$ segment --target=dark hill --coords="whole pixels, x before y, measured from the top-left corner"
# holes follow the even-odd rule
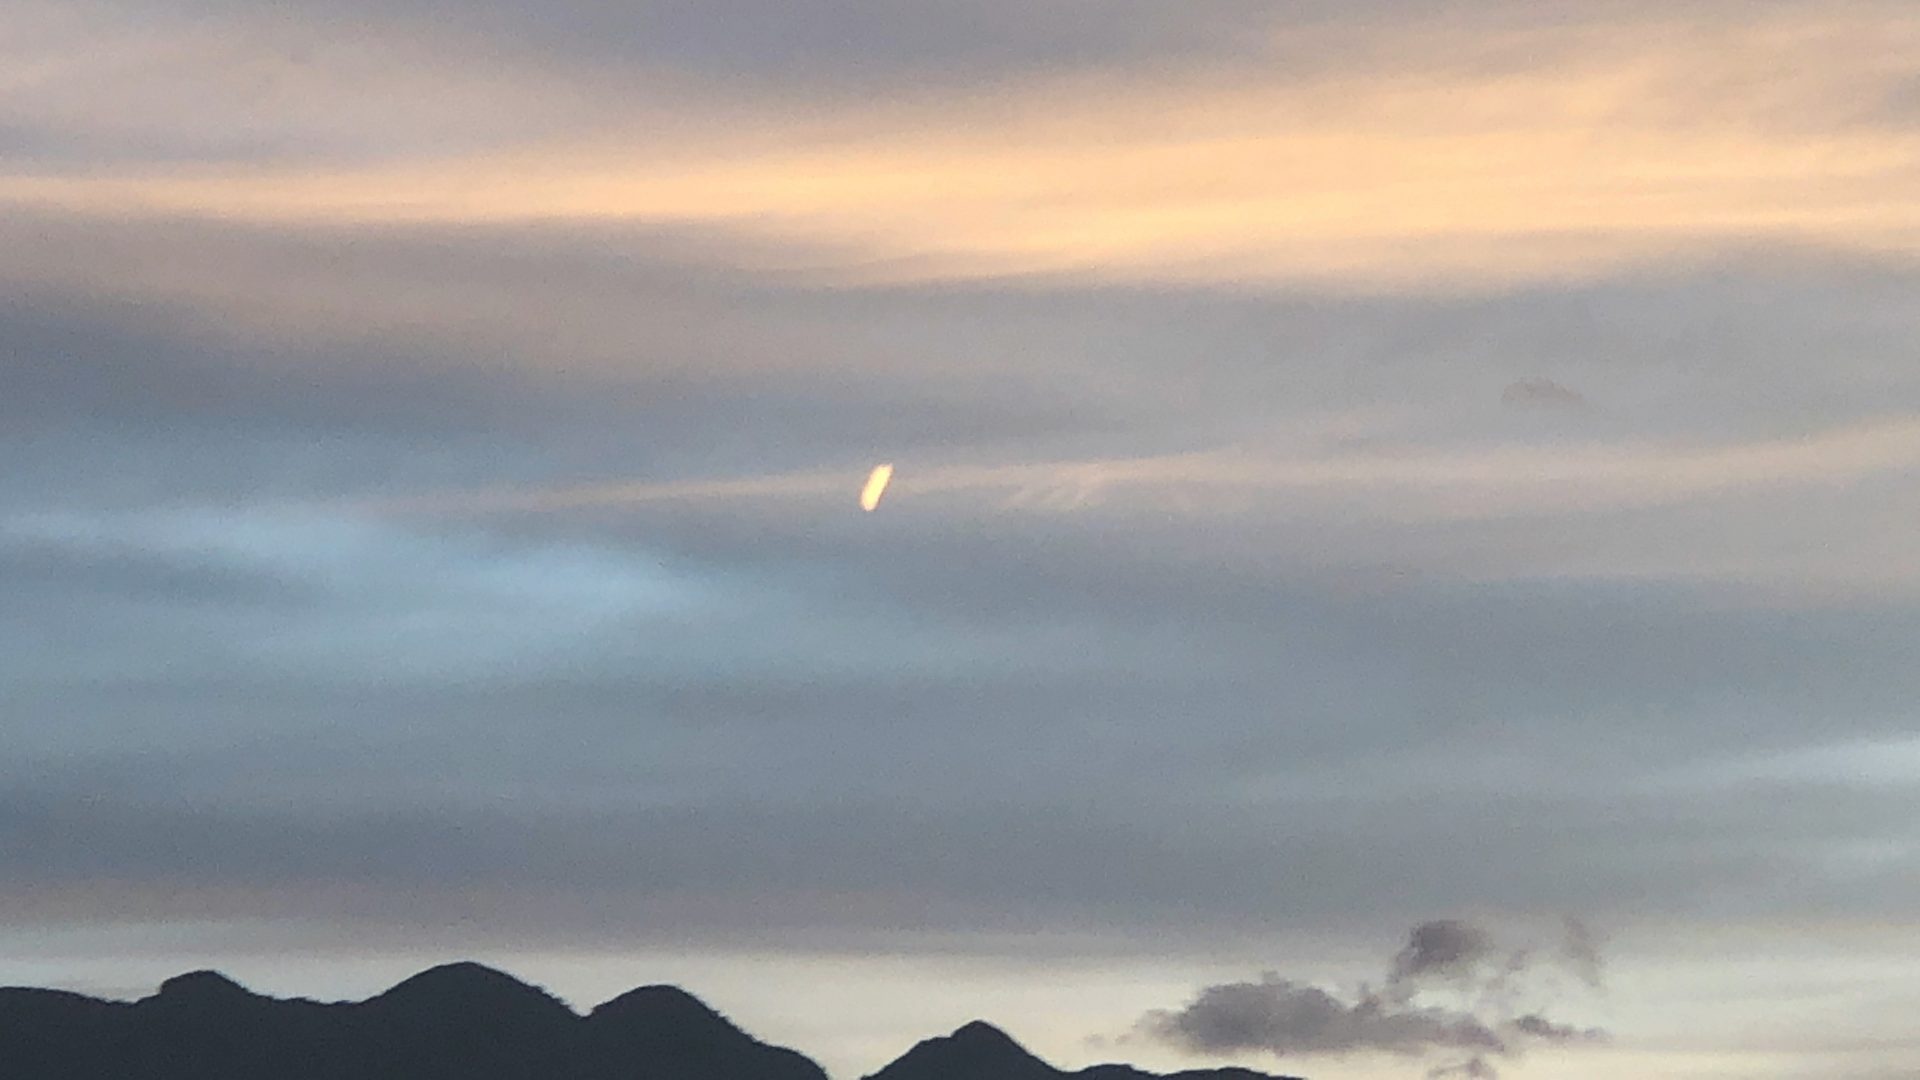
[[[1299,1080],[1291,1077],[1275,1077],[1245,1069],[1194,1070],[1165,1075],[1149,1073],[1126,1065],[1104,1064],[1073,1072],[1058,1069],[1031,1053],[997,1027],[975,1020],[947,1036],[925,1040],[866,1080]]]
[[[999,1029],[976,1020],[958,1029],[950,1035],[924,1040],[868,1080],[1055,1080],[1064,1074],[1032,1054]]]
[[[583,1018],[545,991],[478,964],[460,963],[429,969],[363,1002],[329,1003],[259,996],[216,972],[197,972],[168,979],[154,995],[133,1003],[105,1001],[60,991],[0,987],[0,1080],[828,1080],[816,1063],[794,1051],[761,1043],[693,996],[671,986],[644,986],[606,1002]],[[1282,1080],[1243,1070],[1188,1072],[1162,1078],[1122,1065],[1105,1065],[1067,1074],[1034,1056],[997,1028],[975,1021],[947,1036],[920,1043],[869,1080]]]
[[[671,986],[648,986],[633,990],[594,1009],[585,1021],[587,1044],[600,1061],[646,1061],[649,1080],[700,1080],[722,1076],[742,1080],[782,1080],[798,1076],[826,1080],[818,1066],[795,1051],[759,1043],[689,993]]]
[[[256,995],[216,972],[198,972],[168,980],[152,997],[130,1004],[47,990],[0,988],[0,1077],[16,1080],[827,1080],[818,1066],[800,1054],[758,1042],[689,994],[666,986],[637,989],[581,1017],[547,992],[480,965],[461,963],[430,969],[360,1003],[324,1004]]]

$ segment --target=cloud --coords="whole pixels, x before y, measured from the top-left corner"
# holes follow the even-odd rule
[[[643,58],[618,88],[540,70],[418,62],[414,43],[372,60],[375,79],[353,62],[252,121],[264,141],[327,142],[334,112],[395,128],[384,141],[433,153],[346,147],[328,156],[105,170],[23,170],[0,176],[0,199],[117,218],[130,209],[273,224],[617,224],[729,227],[763,243],[837,254],[813,270],[840,283],[983,281],[1044,275],[1117,282],[1316,283],[1391,293],[1576,281],[1761,244],[1822,243],[1856,253],[1914,256],[1912,210],[1901,199],[1920,149],[1910,128],[1806,120],[1863,111],[1902,84],[1914,20],[1891,9],[1776,9],[1714,31],[1642,10],[1643,33],[1622,36],[1610,25],[1529,24],[1500,32],[1435,16],[1252,33],[1353,58],[1348,65],[1264,63],[1195,72],[1149,64],[1120,91],[1106,79],[990,81],[966,93],[870,94],[797,122],[791,92],[746,102],[661,82]],[[22,128],[126,124],[86,104],[101,80],[82,71]],[[777,52],[813,35],[771,33],[784,19],[740,18],[712,27],[717,43],[761,38]],[[176,105],[253,99],[227,85],[192,85],[148,97]],[[1786,66],[1808,73],[1785,100],[1748,91]],[[1087,26],[1077,4],[1041,5],[1073,40]],[[1016,41],[1034,41],[1011,8],[997,8]],[[1165,20],[1164,5],[1126,4],[1145,24]],[[152,107],[159,128],[196,109]],[[150,66],[170,74],[203,68],[164,57]],[[673,4],[655,22],[709,17]],[[139,66],[124,82],[147,91],[153,72]],[[460,72],[424,88],[414,85],[442,67]],[[1240,35],[1243,19],[1225,16],[1212,25]],[[950,19],[916,3],[911,18]],[[464,130],[498,115],[500,131]]]
[[[1425,922],[1412,929],[1406,946],[1395,957],[1389,979],[1389,987],[1414,982],[1436,975],[1454,979],[1467,979],[1496,952],[1492,936],[1480,928],[1460,920],[1447,919]]]
[[[1599,941],[1593,930],[1582,920],[1569,916],[1565,920],[1561,946],[1561,959],[1587,986],[1598,989],[1604,981],[1604,968],[1599,949]]]
[[[1584,410],[1590,405],[1587,399],[1579,393],[1550,379],[1531,377],[1509,384],[1502,394],[1502,403],[1521,407]]]
[[[1194,1000],[1178,1012],[1151,1014],[1143,1023],[1143,1032],[1194,1052],[1215,1054],[1259,1050],[1282,1056],[1345,1053],[1365,1050],[1417,1055],[1436,1050],[1505,1051],[1506,1045],[1500,1035],[1471,1015],[1438,1008],[1417,1008],[1393,1004],[1371,994],[1350,1003],[1316,987],[1297,984],[1270,974],[1257,983],[1231,983],[1204,988]]]
[[[379,27],[387,39],[417,40],[435,32],[508,61],[599,76],[622,71],[666,70],[683,79],[732,80],[737,92],[783,87],[797,93],[831,97],[883,86],[914,93],[934,86],[947,93],[978,83],[1035,75],[1110,72],[1151,66],[1254,58],[1267,52],[1276,20],[1267,6],[1250,0],[1198,0],[1176,14],[1149,0],[1109,0],[1095,21],[1073,0],[1038,0],[1026,4],[997,0],[808,0],[772,6],[748,0],[649,0],[613,7],[584,0],[563,0],[538,13],[498,0],[469,5],[452,23],[428,0],[359,6],[362,19]],[[296,5],[278,21],[282,27],[312,31],[326,13],[316,5]]]
[[[439,5],[15,2],[0,47],[0,472],[1,898],[34,948],[109,956],[150,922],[335,956],[375,939],[408,948],[842,949],[863,955],[1089,950],[1144,965],[1402,929],[1439,910],[1530,920],[1577,908],[1668,965],[1647,936],[1813,920],[1862,942],[1916,917],[1912,642],[1920,639],[1920,370],[1911,4],[1732,2],[1240,4],[923,3]],[[1435,1067],[1486,1070],[1471,1046],[1584,1040],[1546,989],[1598,988],[1614,950],[1579,923],[1531,948],[1445,920],[1421,924],[1363,992],[1287,965],[1208,999],[1206,1038],[1270,1026],[1293,1045],[1425,1045]],[[884,514],[860,516],[849,499],[874,461],[901,466]]]
[[[1503,951],[1486,930],[1460,919],[1442,919],[1419,923],[1392,962],[1383,992],[1364,987],[1346,997],[1268,974],[1258,983],[1237,982],[1206,987],[1181,1010],[1151,1012],[1138,1023],[1136,1031],[1194,1053],[1217,1054],[1258,1051],[1280,1056],[1343,1055],[1359,1052],[1385,1053],[1417,1058],[1450,1057],[1431,1067],[1427,1076],[1494,1077],[1493,1059],[1518,1057],[1530,1047],[1604,1041],[1608,1035],[1598,1028],[1581,1028],[1551,1020],[1538,1011],[1516,1012],[1514,1003],[1540,993],[1523,982],[1536,966],[1530,949]],[[1418,998],[1439,988],[1467,1003],[1452,1007],[1422,1003]],[[1576,948],[1587,948],[1591,939],[1582,937]]]
[[[1538,1014],[1530,1013],[1514,1019],[1513,1026],[1515,1030],[1529,1037],[1545,1042],[1596,1041],[1606,1038],[1605,1032],[1596,1028],[1581,1028],[1567,1024],[1557,1023]]]

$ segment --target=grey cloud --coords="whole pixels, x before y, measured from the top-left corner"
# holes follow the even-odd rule
[[[1547,1042],[1603,1041],[1607,1034],[1601,1029],[1590,1027],[1583,1028],[1570,1024],[1558,1023],[1536,1013],[1529,1013],[1516,1018],[1513,1022],[1515,1030],[1529,1037]]]
[[[1123,289],[1061,282],[1027,287],[812,288],[801,276],[719,269],[754,252],[724,231],[554,228],[272,229],[161,221],[101,224],[30,214],[1,225],[0,279],[12,282],[10,379],[22,388],[12,408],[214,412],[276,394],[291,415],[300,404],[339,423],[438,430],[458,421],[532,427],[656,428],[655,450],[691,439],[735,463],[843,431],[868,447],[909,440],[931,415],[950,442],[968,430],[1095,449],[1123,434],[1130,451],[1273,437],[1322,413],[1371,410],[1388,418],[1386,430],[1353,433],[1388,446],[1434,438],[1722,438],[1784,435],[1920,409],[1920,379],[1897,361],[1920,325],[1912,267],[1835,259],[1817,252],[1730,253],[1689,270],[1486,296],[1369,298],[1307,292]],[[1497,404],[1500,388],[1528,378],[1575,386],[1608,402],[1608,413],[1569,431],[1538,432]]]
[[[841,897],[850,907],[831,929],[849,943],[886,933],[862,911],[923,903],[940,926],[1093,934],[1119,943],[1240,936],[1279,909],[1306,926],[1346,918],[1405,918],[1409,908],[1497,903],[1523,912],[1582,907],[1620,919],[1738,918],[1763,913],[1896,911],[1911,892],[1898,865],[1868,877],[1832,872],[1827,853],[1856,840],[1906,835],[1888,826],[1909,794],[1808,785],[1633,791],[1612,771],[1579,790],[1428,793],[1345,766],[1337,791],[1298,780],[1249,803],[1215,773],[1170,770],[1160,746],[1231,738],[1213,719],[1127,707],[1125,692],[1090,698],[1066,688],[1004,686],[985,694],[951,682],[880,690],[851,677],[790,694],[777,682],[753,703],[737,675],[721,682],[732,694],[706,703],[664,672],[665,690],[638,682],[594,699],[559,678],[541,685],[314,686],[286,680],[240,685],[136,686],[70,703],[26,688],[14,697],[13,745],[34,748],[8,763],[9,786],[39,799],[12,812],[21,879],[68,883],[126,917],[170,911],[156,899],[190,876],[269,890],[232,916],[273,916],[303,882],[339,877],[373,900],[468,887],[483,904],[575,890],[662,913],[650,932],[758,941],[758,905],[793,902],[792,919],[825,918],[808,898]],[[629,922],[582,916],[557,931],[587,936],[641,932]],[[660,909],[691,888],[713,905],[705,913]],[[432,859],[410,859],[410,846],[444,834],[450,839]],[[333,933],[323,911],[298,909],[316,933]],[[411,904],[392,916],[404,924],[428,915]],[[276,723],[258,720],[270,700]]]
[[[785,5],[736,0],[712,3],[667,0],[615,5],[586,0],[570,0],[535,11],[519,5],[493,2],[448,9],[432,0],[411,0],[361,12],[380,35],[418,38],[431,32],[500,58],[530,56],[602,69],[677,70],[738,84],[771,83],[824,89],[934,82],[949,85],[1021,74],[1095,70],[1196,58],[1259,55],[1272,19],[1269,7],[1244,0],[1202,0],[1176,12],[1146,0],[1128,0],[1103,6],[1098,18],[1068,0],[1015,4],[997,0],[878,2],[874,0],[813,0]],[[283,18],[277,34],[296,55],[340,34],[325,11],[314,10]],[[217,2],[173,6],[173,13],[232,13],[233,5]]]
[[[171,606],[228,605],[298,605],[316,594],[291,576],[239,565],[199,552],[163,552],[109,536],[82,537],[75,540],[11,533],[0,527],[0,575],[17,598],[35,597],[43,604],[72,604],[86,597]]]
[[[1481,964],[1496,954],[1492,936],[1482,929],[1461,920],[1445,919],[1421,923],[1411,930],[1408,943],[1394,959],[1389,979],[1390,985],[1433,975],[1455,978],[1471,975]]]
[[[381,351],[339,345],[312,353],[276,340],[236,341],[232,332],[128,305],[63,297],[47,302],[16,296],[0,307],[0,373],[10,392],[0,404],[0,420],[15,430],[59,428],[77,421],[163,429],[186,423],[212,425],[291,425],[371,433],[403,429],[430,436],[495,413],[506,414],[510,397],[528,407],[539,390],[524,380],[500,379],[506,385],[490,396],[471,379],[433,379],[428,372],[382,364]]]
[[[561,934],[596,942],[684,932],[738,942],[817,919],[836,942],[863,949],[904,927],[1097,934],[1119,951],[1188,936],[1230,942],[1285,911],[1288,926],[1414,919],[1434,910],[1596,911],[1612,922],[1909,913],[1913,874],[1901,861],[1842,863],[1838,851],[1909,842],[1908,788],[1752,775],[1747,756],[1907,738],[1920,612],[1903,592],[1810,598],[1664,561],[1632,573],[1641,544],[1714,558],[1775,542],[1803,570],[1844,538],[1883,531],[1912,504],[1903,481],[1647,510],[1419,521],[1341,493],[1190,513],[1121,496],[1071,513],[911,497],[919,461],[1015,461],[1187,448],[1308,428],[1304,452],[1558,440],[1508,426],[1498,388],[1538,370],[1590,390],[1627,418],[1581,439],[1723,438],[1920,408],[1907,353],[1916,313],[1911,268],[1797,258],[1491,296],[1399,298],[1045,285],[844,289],[713,267],[731,251],[717,238],[547,230],[332,232],[146,223],[111,243],[73,222],[8,220],[7,281],[51,279],[9,294],[16,362],[3,501],[9,526],[59,510],[79,537],[10,532],[4,571],[26,603],[0,605],[5,790],[42,799],[14,816],[19,867],[65,885],[46,918],[137,919],[217,899],[231,917],[295,917],[316,942],[350,937],[302,865],[352,879],[360,916],[418,933],[438,925],[431,897],[466,896],[480,936],[533,940],[549,902]],[[844,499],[599,507],[558,514],[363,519],[353,497],[837,467],[850,468]],[[849,510],[860,470],[880,450],[901,462],[902,497],[872,519]],[[697,619],[663,619],[627,584],[652,572],[705,598]],[[580,334],[548,342],[487,314],[517,295],[540,331],[573,320]],[[688,347],[668,373],[607,360],[659,339]],[[1409,418],[1318,429],[1328,414],[1381,402],[1415,406]],[[223,897],[181,897],[187,871],[218,877]],[[179,512],[200,523],[185,539],[153,532]],[[165,253],[176,289],[135,272]],[[1843,343],[1826,366],[1803,363],[1810,343]],[[767,362],[794,341],[807,346],[786,369]]]
[[[1834,904],[1860,911],[1896,904],[1897,866],[1874,871],[1871,888],[1822,863],[1836,845],[1890,837],[1903,788],[1869,795],[1821,784],[1732,783],[1690,776],[1768,746],[1787,752],[1860,736],[1898,738],[1907,611],[1783,613],[1662,590],[1398,590],[1381,596],[1166,573],[1049,531],[1016,548],[1005,540],[833,538],[834,523],[776,527],[751,517],[717,541],[712,522],[676,535],[653,521],[620,546],[570,552],[553,537],[279,531],[300,542],[284,550],[192,540],[259,526],[213,516],[182,540],[157,543],[138,514],[93,529],[113,542],[18,543],[38,568],[34,603],[0,612],[9,654],[11,777],[59,777],[68,798],[103,789],[247,800],[354,798],[379,807],[429,795],[453,808],[505,793],[534,813],[575,793],[595,807],[626,798],[777,802],[795,810],[857,798],[885,817],[905,806],[939,807],[960,833],[982,825],[966,811],[985,798],[1049,815],[1068,805],[1135,839],[1096,849],[1137,869],[1130,903],[1102,899],[1100,869],[1061,857],[1084,839],[1040,837],[1017,869],[985,847],[955,858],[955,872],[999,878],[981,910],[1044,894],[1081,907],[1032,912],[1040,924],[1094,915],[1120,926],[1183,909],[1230,927],[1279,902],[1302,917],[1471,904],[1489,893],[1531,911],[1588,905],[1652,917]],[[653,574],[703,597],[700,618],[658,617],[623,582]],[[817,868],[821,888],[860,883],[853,847]],[[736,896],[764,888],[767,863],[748,860],[726,886]],[[1729,704],[1681,718],[1661,703],[1680,697]],[[1377,893],[1382,874],[1423,883],[1401,899]],[[955,852],[945,832],[896,843]],[[788,836],[793,850],[820,848],[823,829]],[[155,566],[127,579],[125,561]]]
[[[484,799],[457,811],[350,805],[319,815],[196,800],[136,803],[102,797],[81,800],[10,798],[0,845],[18,871],[5,888],[10,908],[50,905],[69,926],[200,915],[225,920],[276,918],[337,949],[353,931],[328,898],[353,897],[369,932],[434,931],[447,899],[476,912],[481,932],[530,942],[589,941],[827,942],[862,949],[897,935],[934,939],[956,930],[1035,932],[1035,905],[1056,919],[1071,905],[1123,913],[1137,903],[1173,910],[1182,900],[1169,859],[1196,873],[1218,862],[1214,855],[1182,853],[1150,832],[1059,815],[1035,827],[1019,812],[944,812],[893,805],[847,804],[832,808],[657,807],[594,814],[529,812],[514,798]],[[1147,873],[1125,867],[1143,857],[1161,868]],[[1103,875],[1112,893],[1087,892]]]
[[[773,461],[790,447],[850,443],[861,448],[912,448],[923,441],[965,434],[983,441],[1086,427],[1088,421],[1059,404],[1006,402],[963,388],[915,387],[880,378],[863,387],[855,379],[771,373],[756,377],[751,392],[739,374],[690,377],[669,353],[622,372],[547,376],[536,362],[460,351],[458,343],[404,334],[377,341],[302,340],[220,326],[206,318],[103,303],[82,306],[71,296],[50,304],[17,299],[0,306],[0,376],[12,391],[0,404],[0,423],[19,431],[93,425],[161,435],[185,422],[278,438],[300,428],[319,435],[426,440],[492,435],[534,448],[563,433],[610,451],[641,441],[662,448],[699,442],[709,468]]]
[[[1258,1050],[1283,1056],[1378,1051],[1415,1055],[1437,1050],[1504,1051],[1505,1045],[1499,1034],[1470,1015],[1437,1008],[1419,1008],[1392,1004],[1374,995],[1364,995],[1350,1004],[1319,988],[1294,983],[1270,974],[1258,983],[1232,983],[1208,987],[1179,1012],[1153,1014],[1143,1022],[1143,1032],[1195,1052],[1216,1054]]]
[[[1061,282],[1029,287],[815,288],[797,276],[716,269],[754,254],[723,231],[548,228],[270,230],[187,222],[95,223],[30,214],[1,226],[0,278],[12,282],[14,401],[49,408],[209,412],[277,395],[285,415],[304,408],[345,425],[444,431],[451,424],[655,433],[648,450],[667,456],[693,439],[709,469],[794,456],[796,435],[811,448],[857,440],[864,452],[933,428],[951,444],[1048,439],[1058,453],[1096,453],[1122,436],[1130,452],[1273,438],[1345,410],[1380,418],[1350,435],[1387,448],[1474,437],[1493,440],[1775,437],[1920,410],[1920,378],[1898,360],[1920,327],[1913,268],[1799,252],[1734,252],[1657,280],[1635,277],[1487,296],[1370,298],[1302,292],[1124,289]],[[1544,431],[1497,403],[1501,386],[1546,379],[1607,401],[1607,415]]]
[[[317,550],[348,571],[322,583],[328,602],[298,609],[326,637],[377,637],[399,604],[420,619],[442,611],[451,625],[474,616],[472,581],[524,581],[553,601],[510,599],[514,626],[549,626],[566,641],[571,588],[552,576],[581,550],[607,582],[669,566],[681,581],[738,581],[744,605],[661,649],[638,612],[573,643],[566,697],[636,685],[621,666],[673,654],[677,679],[699,654],[726,668],[777,656],[794,611],[855,634],[832,654],[806,651],[814,679],[872,681],[883,700],[901,701],[888,683],[918,684],[944,655],[993,664],[1009,695],[981,687],[1002,709],[1039,688],[1026,673],[1045,666],[1072,692],[1088,695],[1085,714],[1118,709],[1145,722],[1152,713],[1123,705],[1149,683],[1170,688],[1139,700],[1157,709],[1188,710],[1241,752],[1223,755],[1210,738],[1157,750],[1198,770],[1261,769],[1288,759],[1349,766],[1445,752],[1469,738],[1479,749],[1430,782],[1501,783],[1501,760],[1559,762],[1600,751],[1622,769],[1674,768],[1730,748],[1791,750],[1836,738],[1898,735],[1898,705],[1914,684],[1901,646],[1919,616],[1905,603],[1839,610],[1753,607],[1740,589],[1516,583],[1477,587],[1412,581],[1387,590],[1350,590],[1222,557],[1179,571],[1159,545],[1115,544],[1115,533],[1062,522],[1031,530],[1003,521],[987,536],[931,520],[925,528],[879,530],[826,506],[793,518],[634,511],[597,535],[568,520],[531,522],[522,533],[399,524],[319,534],[265,563],[277,575],[295,574],[299,552]],[[823,715],[858,706],[795,682],[786,687],[798,712]],[[132,545],[145,519],[105,515],[88,528]],[[1694,721],[1678,724],[1663,703],[1682,697],[1701,703]],[[308,666],[323,671],[351,654],[322,648]],[[210,641],[206,664],[250,643]],[[720,694],[709,709],[746,708],[743,697]],[[408,582],[404,591],[366,592],[369,582]],[[550,685],[541,667],[520,667],[530,684]],[[380,671],[362,658],[341,675]],[[1479,628],[1472,641],[1455,641],[1460,624]],[[74,587],[97,595],[102,587],[75,576]],[[298,535],[298,517],[278,527],[281,535]],[[233,528],[214,514],[199,529]],[[1593,725],[1612,733],[1595,751]],[[258,566],[235,551],[236,570]],[[90,548],[74,548],[76,574]],[[860,659],[888,658],[862,672]]]
[[[1427,1072],[1428,1080],[1438,1080],[1451,1076],[1465,1077],[1469,1080],[1496,1080],[1499,1071],[1482,1057],[1473,1057],[1463,1061],[1436,1066]]]
[[[1206,987],[1181,1010],[1149,1013],[1138,1025],[1139,1032],[1197,1053],[1214,1054],[1259,1051],[1280,1055],[1342,1055],[1358,1052],[1388,1053],[1419,1058],[1446,1057],[1429,1070],[1427,1076],[1495,1077],[1494,1059],[1518,1057],[1532,1046],[1604,1041],[1606,1032],[1553,1021],[1536,1010],[1516,1014],[1513,1003],[1539,994],[1523,983],[1533,964],[1528,950],[1502,950],[1488,931],[1459,919],[1441,919],[1418,923],[1391,964],[1384,993],[1364,987],[1346,998],[1269,973],[1258,983],[1237,982]],[[1469,1000],[1466,1006],[1443,1007],[1419,1000],[1432,976]]]
[[[987,81],[1038,74],[1148,73],[1176,68],[1234,66],[1271,75],[1360,69],[1406,61],[1407,53],[1366,47],[1406,27],[1454,32],[1447,43],[1481,45],[1470,57],[1432,48],[1417,51],[1428,64],[1451,67],[1517,64],[1538,58],[1501,44],[1518,30],[1555,30],[1686,13],[1703,22],[1770,9],[1806,10],[1809,5],[1695,0],[1677,5],[1630,0],[1600,4],[1486,2],[1440,5],[1421,0],[1371,0],[1365,3],[1304,2],[1278,7],[1246,0],[1197,0],[1174,9],[1150,0],[1109,0],[1095,17],[1074,0],[959,0],[945,4],[926,0],[816,0],[778,5],[751,0],[656,0],[618,5],[591,0],[569,0],[537,10],[497,0],[450,9],[435,0],[359,8],[353,34],[342,34],[334,8],[293,8],[268,21],[228,0],[130,1],[129,6],[185,23],[245,15],[293,61],[311,57],[332,42],[439,39],[503,64],[535,58],[562,74],[581,67],[606,72],[671,70],[710,80],[724,91],[783,89],[790,94],[843,94],[888,85],[908,93],[975,88]],[[1332,30],[1348,48],[1330,50],[1321,32]]]
[[[991,538],[939,531],[902,550],[895,539],[837,535],[830,520],[770,537],[714,528],[666,541],[744,561],[789,557],[838,565],[855,599],[876,604],[900,603],[984,628],[1029,622],[1092,628],[1119,622],[1175,640],[1199,640],[1235,673],[1220,689],[1257,706],[1247,716],[1275,746],[1314,738],[1324,722],[1358,740],[1372,738],[1372,717],[1416,710],[1425,720],[1411,731],[1387,722],[1407,744],[1428,750],[1477,733],[1526,755],[1567,743],[1555,717],[1586,716],[1616,735],[1605,743],[1646,763],[1679,760],[1721,740],[1727,723],[1762,744],[1826,736],[1842,725],[1809,728],[1804,718],[1822,702],[1849,701],[1848,713],[1886,735],[1908,680],[1899,649],[1915,617],[1904,602],[1846,610],[1748,607],[1739,587],[1516,583],[1477,586],[1415,579],[1390,587],[1345,589],[1219,549],[1185,533],[1152,539],[1071,522],[1032,528],[998,520]],[[1691,699],[1718,719],[1677,726],[1662,702]],[[1307,682],[1252,674],[1278,657],[1288,670],[1315,672]],[[993,566],[994,587],[973,585],[970,567]],[[1278,545],[1286,528],[1259,518],[1266,544]],[[1476,626],[1472,640],[1457,640],[1452,627]]]
[[[613,476],[714,473],[831,462],[849,467],[877,454],[945,444],[986,445],[1115,430],[1121,414],[1076,386],[1017,387],[941,353],[878,298],[860,300],[712,267],[741,252],[718,239],[642,230],[275,230],[161,221],[107,228],[73,219],[27,215],[0,227],[12,242],[0,262],[0,278],[19,283],[0,312],[0,374],[13,392],[0,401],[0,423],[40,435],[89,427],[162,440],[185,419],[197,424],[191,447],[231,434],[262,442],[302,430],[342,457],[384,440],[415,463],[455,439],[494,438],[476,456],[471,481],[511,479],[502,457],[547,455],[545,471],[578,482]]]
[[[1598,988],[1604,982],[1604,966],[1600,955],[1598,938],[1590,926],[1580,919],[1569,916],[1565,921],[1561,949],[1561,958],[1587,986]]]

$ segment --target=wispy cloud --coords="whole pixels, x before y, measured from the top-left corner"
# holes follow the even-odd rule
[[[1395,287],[1571,278],[1764,240],[1913,255],[1920,252],[1920,213],[1907,194],[1920,163],[1920,129],[1870,116],[1899,92],[1920,28],[1894,9],[1773,11],[1738,29],[1641,14],[1634,49],[1621,48],[1620,27],[1521,27],[1413,19],[1370,30],[1305,26],[1291,32],[1368,60],[1277,80],[1238,70],[1141,77],[1118,99],[1107,82],[1029,78],[939,99],[837,113],[832,124],[795,134],[786,110],[729,109],[700,122],[636,127],[584,105],[552,104],[556,117],[578,117],[545,135],[533,121],[489,144],[383,161],[268,161],[188,169],[131,167],[89,177],[16,168],[0,178],[0,199],[94,213],[197,214],[277,223],[590,221],[731,226],[774,241],[843,247],[846,256],[815,271],[834,281],[969,278],[1058,273],[1124,280],[1321,280]],[[520,87],[444,84],[401,99],[525,111]],[[1803,72],[1784,92],[1741,92],[1783,66]],[[316,89],[323,97],[355,83],[329,78]]]
[[[1105,497],[1123,505],[1164,507],[1172,500],[1191,510],[1243,508],[1248,495],[1391,499],[1394,513],[1447,519],[1550,511],[1598,511],[1658,505],[1741,491],[1849,484],[1920,465],[1920,422],[1901,421],[1799,438],[1719,446],[1521,446],[1462,452],[1426,449],[1393,453],[1332,452],[1310,457],[1278,457],[1246,447],[1147,457],[984,465],[937,464],[921,469],[902,467],[899,500],[997,492],[999,509],[1069,510]],[[608,483],[550,489],[455,492],[366,503],[364,509],[445,514],[550,511],[658,502],[817,497],[859,490],[862,475],[844,470],[668,482]]]

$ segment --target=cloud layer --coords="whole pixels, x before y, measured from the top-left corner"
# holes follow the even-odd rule
[[[1915,829],[1920,406],[1915,15],[1901,3],[1164,4],[998,3],[301,5],[0,3],[0,698],[0,898],[18,935],[79,934],[204,917],[325,955],[369,941],[847,949],[1209,954],[1254,937],[1377,939],[1443,910],[1522,918],[1580,909],[1621,937],[1815,925],[1876,940],[1918,919]],[[1427,923],[1369,1000],[1323,970],[1213,984],[1192,1045],[1443,1047],[1572,1035],[1544,1013],[1413,999],[1498,957],[1464,924]],[[1576,934],[1552,949],[1573,982],[1598,982],[1599,950]],[[878,461],[898,466],[883,508],[858,512],[859,483]],[[1723,1006],[1675,998],[1697,1041]]]

